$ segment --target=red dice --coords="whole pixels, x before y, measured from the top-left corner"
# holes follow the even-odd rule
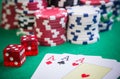
[[[28,56],[37,55],[38,53],[38,41],[36,36],[34,35],[24,35],[26,36],[22,36],[21,39],[21,46],[22,44],[25,48],[25,52],[26,56]]]
[[[4,64],[5,66],[18,67],[22,65],[25,61],[26,59],[25,50],[23,46],[22,45],[12,44],[10,45],[8,45],[3,51],[4,60]]]

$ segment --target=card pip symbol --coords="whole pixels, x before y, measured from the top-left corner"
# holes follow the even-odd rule
[[[86,78],[90,76],[91,75],[87,74],[84,73],[82,74],[81,75],[82,78]]]
[[[46,64],[49,65],[53,63],[51,61],[47,61]]]
[[[65,62],[64,61],[61,61],[57,63],[59,64],[62,65],[60,64],[65,64]]]
[[[80,65],[77,63],[72,63],[73,67],[74,66]]]

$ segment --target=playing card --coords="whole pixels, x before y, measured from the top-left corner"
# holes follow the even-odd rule
[[[58,55],[54,54],[47,54],[44,58],[41,63],[36,70],[31,79],[49,79],[47,78],[54,79],[60,79],[68,73],[79,65],[85,62],[86,61],[93,62],[95,59],[96,61],[103,58],[96,56],[87,56],[81,55],[65,54],[60,54],[62,55],[56,54]]]
[[[81,64],[82,64],[87,61],[88,62],[94,62],[92,61],[96,62],[94,61],[98,62],[96,61],[103,58],[96,56],[89,56],[79,55],[67,54],[63,54],[61,58],[57,60],[57,65],[59,68],[60,69],[59,72],[56,72],[56,75],[59,74],[56,78],[53,79],[60,79],[72,70]]]
[[[110,72],[111,69],[106,67],[93,64],[85,63],[84,63],[80,65],[69,73],[64,77],[61,79],[101,79],[109,72]]]
[[[40,64],[31,78],[32,79],[50,79],[48,78],[53,79],[62,79],[60,78],[64,76],[62,75],[69,72],[65,72],[69,69],[63,70],[67,67],[66,66],[70,60],[74,59],[75,58],[71,58],[69,55],[65,54],[60,54],[62,55],[56,54],[47,54],[44,58]]]
[[[109,67],[112,69],[103,79],[117,79],[120,75],[120,63],[115,60],[109,59],[103,59],[103,60],[97,63],[97,64],[101,64],[99,65]]]
[[[103,59],[102,57],[98,56],[92,56],[82,55],[78,55],[63,53],[65,54],[46,54],[42,61],[36,70],[31,78],[32,79],[50,79],[48,78],[53,79],[60,79],[62,78],[67,74],[73,70],[77,67],[85,63],[90,63],[96,65],[105,67],[113,69],[109,72],[109,73],[105,75],[103,79],[118,79],[117,78],[120,73],[119,72],[120,70],[117,68],[120,67],[120,63],[119,65],[118,62],[114,60]],[[110,78],[109,77],[110,75]]]
[[[43,59],[34,73],[31,78],[32,79],[49,79],[51,77],[51,73],[54,73],[56,71],[55,68],[57,66],[54,65],[56,60],[60,57],[60,54],[46,54],[44,58]]]
[[[99,60],[101,59],[97,60],[97,64],[96,62],[91,62],[91,64],[94,64],[107,67],[111,68],[111,71],[106,75],[105,76],[103,79],[117,79],[120,75],[120,70],[119,66],[120,68],[120,63],[115,60],[109,59],[104,59],[106,58],[103,59]]]
[[[120,63],[115,60],[108,59],[104,59],[100,57],[96,56],[88,56],[84,55],[86,56],[83,55],[84,59],[85,58],[83,63],[90,63],[103,66],[111,68],[112,70],[106,75],[105,76],[103,79],[117,79],[120,75],[120,70],[119,66],[120,68]],[[79,59],[77,60],[74,62],[75,64],[73,65],[76,65],[76,63],[75,62],[81,61],[83,59]],[[80,57],[78,54],[78,59]],[[81,62],[79,65],[82,64]]]
[[[84,63],[85,62],[92,63],[92,62],[96,63],[103,58],[100,56],[94,56],[82,55],[76,55],[76,59],[75,59],[72,61],[71,62],[72,66],[77,66]]]

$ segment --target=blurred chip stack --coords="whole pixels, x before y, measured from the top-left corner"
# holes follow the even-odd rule
[[[80,2],[81,4],[90,5],[96,6],[100,8],[101,12],[101,20],[99,24],[99,32],[101,32],[111,30],[113,23],[114,22],[112,18],[113,12],[112,10],[113,2],[112,2],[108,0],[80,0]]]
[[[18,24],[17,15],[15,11],[15,4],[14,0],[2,0],[2,21],[1,19],[2,23],[1,21],[1,27],[7,30],[11,29],[15,29],[18,28]]]
[[[66,28],[67,16],[67,11],[63,8],[57,8],[49,7],[45,9],[39,10],[36,12],[35,13],[36,20],[35,27],[35,34],[38,38],[39,44],[45,46],[56,46],[62,44],[66,41],[66,35],[65,37],[66,32]]]
[[[120,23],[120,0],[111,0],[112,3],[113,1],[112,11],[113,9],[113,17],[112,17],[114,21],[119,21]]]
[[[19,19],[18,17],[19,28],[21,28],[17,31],[17,35],[24,34],[28,34],[26,35],[31,34],[33,34],[33,32],[35,20],[34,12],[37,10],[42,9],[47,7],[47,3],[46,0],[16,0],[16,4],[17,4],[16,8],[16,12],[17,12]]]
[[[79,0],[48,0],[49,6],[52,6],[64,8],[74,6],[79,4]]]
[[[88,6],[75,6],[67,9],[69,18],[68,22],[67,35],[67,40],[70,42],[74,44],[79,44],[84,45],[94,43],[98,41],[99,39],[98,22],[99,24],[100,18],[100,9],[98,7]]]

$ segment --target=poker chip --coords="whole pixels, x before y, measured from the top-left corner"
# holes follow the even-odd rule
[[[49,46],[54,46],[62,44],[65,42],[66,42],[66,35],[65,37],[66,32],[66,28],[67,16],[67,12],[66,10],[62,8],[49,7],[41,10],[36,11],[35,14],[35,19],[36,17],[35,23],[35,27],[34,32],[38,39],[40,45]]]
[[[79,4],[79,0],[48,0],[49,6],[53,6],[62,8],[66,8],[71,6],[75,6]]]
[[[79,44],[85,45],[94,43],[100,39],[97,38],[92,40],[87,41],[89,40],[85,41],[77,41],[69,40],[70,43]]]
[[[110,1],[108,0],[80,0],[81,3],[89,5],[99,5],[104,4]]]
[[[82,45],[95,43],[96,42],[100,39],[99,32],[102,32],[107,31],[112,29],[113,22],[118,21],[120,21],[120,1],[118,0],[72,0],[47,0],[49,4],[51,6],[56,6],[54,7],[47,7],[48,5],[46,1],[46,0],[3,0],[2,5],[3,5],[2,10],[2,18],[1,27],[5,28],[6,29],[12,29],[19,28],[16,33],[18,37],[19,36],[24,35],[34,34],[37,36],[40,45],[49,46],[56,46],[62,44],[67,41],[71,42],[69,43],[78,44],[82,44]],[[81,6],[74,6],[79,4],[80,1]],[[66,26],[67,24],[67,28]]]
[[[16,19],[18,19],[17,15],[15,11],[15,4],[11,2],[4,2],[3,0],[2,4],[3,8],[2,6],[2,14],[1,27],[7,30],[12,29],[17,29],[18,27],[18,20]]]
[[[101,15],[101,22],[104,22],[110,20],[108,19],[112,19],[113,13],[114,12],[109,12],[106,14]]]
[[[102,32],[107,31],[112,29],[112,26],[114,21],[112,19],[104,22],[100,22],[99,25],[99,31]]]
[[[99,32],[108,31],[112,29],[113,20],[114,20],[116,16],[117,18],[118,14],[120,14],[118,10],[115,8],[116,6],[119,2],[116,3],[117,0],[111,0],[113,1],[105,0],[80,0],[81,4],[92,5],[100,8],[101,18],[99,25]]]
[[[96,7],[90,6],[75,6],[67,9],[68,13],[68,18],[69,16],[67,31],[67,41],[71,42],[69,43],[78,44],[83,44],[81,45],[89,44],[97,42],[100,37],[99,36],[98,25],[100,21],[100,9]]]
[[[108,3],[100,5],[101,15],[101,20],[99,24],[99,32],[101,32],[108,31],[112,29],[113,21],[112,17],[113,19],[113,11],[112,6],[114,5],[113,2],[108,2]]]
[[[65,10],[62,8],[56,8],[48,7],[48,8],[40,10],[36,12],[35,11],[35,16],[38,18],[48,19],[49,21],[49,19],[52,20],[57,20],[55,19],[67,16],[66,10]]]
[[[112,17],[114,21],[120,21],[119,19],[120,13],[120,1],[118,0],[114,0],[110,2],[113,2],[112,10],[113,12],[113,16]]]
[[[41,9],[48,7],[47,6],[47,2],[44,0],[35,0],[29,1],[31,0],[25,1],[19,1],[19,0],[15,3],[17,4],[16,11],[18,13],[25,15],[34,14],[35,11]]]
[[[65,41],[64,40],[54,41],[51,40],[50,42],[49,38],[48,40],[46,38],[46,42],[41,42],[40,45],[45,46],[56,46],[64,43]],[[49,42],[47,41],[49,40]]]
[[[33,30],[34,26],[35,19],[34,16],[27,16],[19,15],[18,24],[19,22],[19,27],[27,30]]]
[[[33,32],[34,28],[35,18],[34,14],[35,12],[36,11],[40,9],[46,8],[47,6],[47,2],[44,0],[24,0],[26,1],[22,0],[17,0],[15,1],[16,5],[16,14],[17,12],[19,19],[18,17],[19,30],[16,34],[18,35],[16,36],[27,34],[25,35],[34,34]]]

